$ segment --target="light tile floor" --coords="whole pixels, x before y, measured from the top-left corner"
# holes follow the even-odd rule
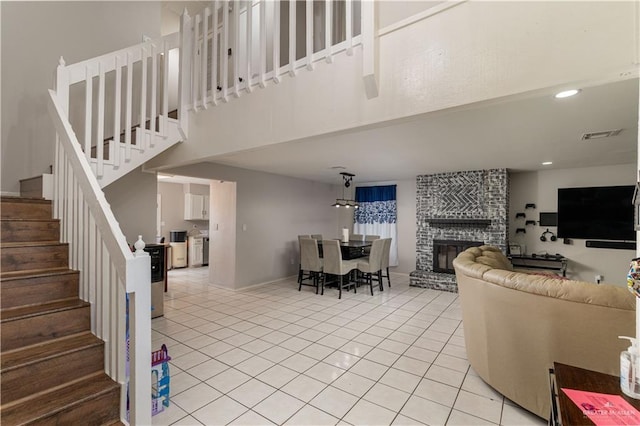
[[[152,321],[154,350],[166,343],[171,357],[171,405],[153,418],[154,425],[337,425],[480,425],[542,425],[546,422],[513,404],[482,381],[467,363],[459,303],[456,294],[408,286],[408,275],[392,275],[392,286],[372,295],[364,288],[356,294],[343,292],[343,299],[338,301],[337,290],[326,289],[324,296],[316,295],[312,287],[303,287],[299,293],[294,279],[236,292],[208,285],[208,268],[189,268],[169,271],[169,292],[165,294],[165,316]]]

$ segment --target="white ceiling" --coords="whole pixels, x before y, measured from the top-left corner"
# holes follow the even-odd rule
[[[356,174],[353,182],[370,182],[413,179],[416,175],[452,171],[494,168],[508,168],[515,171],[538,170],[545,168],[568,168],[635,163],[637,158],[638,106],[638,78],[584,88],[577,96],[558,100],[549,91],[419,116],[397,122],[380,124],[374,127],[273,145],[267,147],[208,158],[206,161],[300,178],[331,183],[339,182],[338,173],[332,166],[344,166],[346,170]],[[581,141],[582,134],[588,132],[611,130],[619,128],[623,129],[619,136],[588,141]],[[542,161],[554,161],[552,166],[541,166]]]

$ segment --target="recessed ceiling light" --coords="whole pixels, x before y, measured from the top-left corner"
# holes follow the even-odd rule
[[[580,91],[580,89],[572,89],[564,91],[563,91],[556,94],[555,97],[558,98],[564,98],[573,96],[579,93]]]
[[[546,162],[542,162],[542,165],[547,166],[547,165],[551,165],[554,163],[550,161],[544,161]]]

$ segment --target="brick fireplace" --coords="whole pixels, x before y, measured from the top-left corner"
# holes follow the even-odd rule
[[[421,175],[417,177],[417,207],[416,270],[410,274],[410,285],[415,286],[457,292],[457,286],[451,266],[452,259],[461,251],[471,246],[486,244],[497,246],[506,252],[508,231],[507,226],[509,195],[509,183],[507,169],[492,169],[487,170]]]

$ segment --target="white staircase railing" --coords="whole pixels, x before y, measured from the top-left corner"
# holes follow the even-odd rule
[[[373,2],[356,0],[296,1],[282,1],[262,0],[242,1],[238,0],[228,1],[214,0],[200,13],[192,17],[183,12],[181,23],[182,46],[191,46],[191,50],[185,47],[180,67],[182,75],[190,77],[181,80],[180,92],[186,108],[196,112],[240,96],[243,92],[250,93],[256,88],[266,86],[269,81],[279,83],[284,75],[294,76],[302,69],[312,70],[319,61],[331,63],[336,55],[344,51],[350,56],[355,46],[362,45],[363,75],[368,98],[377,96],[377,84],[375,80],[374,9]]]
[[[62,239],[71,246],[71,267],[81,271],[80,297],[91,303],[92,332],[105,341],[105,371],[122,386],[121,421],[141,425],[151,424],[151,376],[150,261],[148,256],[132,254],[101,189],[175,144],[187,139],[189,114],[238,97],[270,82],[279,83],[284,75],[294,76],[302,69],[312,70],[319,61],[331,63],[336,55],[344,51],[350,56],[355,46],[362,46],[364,88],[369,98],[377,96],[374,33],[374,3],[369,1],[351,0],[302,1],[238,0],[226,1],[215,0],[194,18],[183,12],[180,32],[72,65],[66,65],[61,58],[57,70],[55,91],[50,91],[49,111],[57,132],[54,172],[54,213],[62,222]],[[128,295],[130,308],[127,317],[125,300]],[[128,323],[130,340],[125,336]],[[129,353],[131,369],[127,371]]]
[[[125,238],[83,153],[62,107],[62,103],[55,92],[50,90],[48,108],[57,132],[54,168],[54,216],[61,221],[61,241],[70,243],[70,267],[81,271],[79,294],[81,298],[91,303],[91,328],[93,333],[105,342],[105,372],[121,385],[121,420],[127,421],[127,404],[131,407],[129,421],[134,425],[151,425],[151,275],[150,256],[144,252],[134,255],[128,247]],[[129,299],[129,313],[125,312],[127,295]],[[130,336],[126,335],[128,325]],[[126,372],[128,364],[131,372]]]
[[[180,49],[178,32],[157,40],[150,40],[135,46],[67,66],[61,58],[56,77],[56,93],[63,113],[75,129],[82,129],[77,135],[83,151],[102,188],[106,186],[176,143],[185,139],[185,133],[178,120],[169,116],[178,108],[178,99],[171,99],[170,80],[178,73],[176,52]]]

